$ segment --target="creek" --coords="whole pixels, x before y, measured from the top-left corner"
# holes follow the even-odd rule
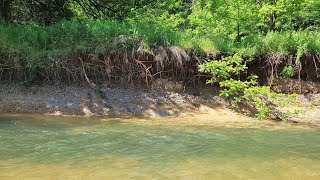
[[[0,179],[320,179],[320,131],[316,128],[307,128],[289,127],[285,128],[273,127],[237,127],[210,126],[190,124],[183,124],[151,123],[146,120],[142,120],[138,123],[130,121],[130,118],[104,119],[67,118],[50,116],[14,115],[14,116],[0,116]]]

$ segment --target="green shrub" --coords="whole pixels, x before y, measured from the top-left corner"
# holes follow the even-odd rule
[[[295,103],[295,95],[287,95],[276,93],[271,91],[269,87],[264,86],[260,87],[257,83],[258,76],[254,75],[251,75],[244,80],[236,79],[238,80],[232,79],[235,77],[240,77],[240,74],[247,69],[242,58],[237,54],[233,55],[235,56],[230,56],[221,60],[211,61],[207,62],[203,64],[199,65],[199,72],[208,74],[212,77],[206,82],[211,84],[217,82],[222,89],[220,92],[220,96],[227,97],[231,97],[238,102],[245,101],[254,107],[257,111],[256,117],[260,119],[266,118],[269,114],[275,113],[277,106],[285,106]]]
[[[293,76],[294,74],[294,67],[292,66],[288,66],[284,67],[284,68],[281,73],[279,78],[282,79],[288,78]]]

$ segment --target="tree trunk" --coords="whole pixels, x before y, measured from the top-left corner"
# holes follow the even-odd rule
[[[238,0],[237,7],[237,19],[238,17],[237,22],[237,42],[241,42],[240,31],[240,18],[239,20],[240,16],[240,5]]]
[[[276,12],[272,12],[269,16],[269,29],[270,31],[274,31],[275,29],[276,17],[276,15],[277,17]],[[277,1],[276,0],[272,0],[272,2],[271,0],[272,6],[276,6]]]
[[[0,0],[0,21],[4,21],[7,22],[10,20],[10,7],[12,0]]]

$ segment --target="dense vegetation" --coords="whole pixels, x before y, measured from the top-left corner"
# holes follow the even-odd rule
[[[133,84],[138,81],[148,84],[156,77],[168,76],[188,82],[198,75],[198,65],[211,60],[216,60],[200,66],[200,72],[210,74],[210,83],[220,84],[224,89],[221,94],[227,96],[234,95],[255,103],[259,112],[265,116],[269,110],[264,107],[266,103],[262,104],[256,101],[266,101],[250,96],[254,94],[264,93],[275,97],[267,88],[255,89],[257,76],[241,77],[248,69],[247,65],[265,67],[269,85],[273,79],[295,76],[299,77],[303,76],[302,70],[307,71],[306,79],[311,76],[308,72],[313,71],[317,79],[319,75],[320,57],[320,0],[157,0],[129,0],[125,1],[113,0],[1,0],[0,5],[0,80],[10,82],[17,80],[28,83],[41,79],[48,81],[88,82],[92,84],[91,80],[98,82],[104,80],[120,80],[124,83]],[[221,77],[215,77],[216,73],[220,73]],[[239,77],[233,81],[234,76]],[[230,59],[223,57],[230,56]],[[310,67],[315,69],[306,69]]]
[[[238,52],[245,55],[251,55],[273,53],[298,54],[301,50],[305,53],[319,53],[320,1],[314,0],[191,0],[162,0],[158,1],[144,0],[130,0],[126,1],[106,0],[59,0],[55,1],[41,0],[2,0],[0,18],[4,22],[11,24],[1,24],[1,46],[10,48],[15,47],[24,49],[23,45],[31,48],[35,51],[62,49],[66,51],[72,47],[77,49],[86,48],[90,49],[102,46],[106,49],[110,48],[112,39],[121,35],[137,36],[142,37],[148,47],[165,46],[171,46],[176,45],[185,48],[199,48],[207,52],[213,50],[233,53]]]

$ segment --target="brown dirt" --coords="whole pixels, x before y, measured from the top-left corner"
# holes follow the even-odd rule
[[[160,90],[152,90],[148,91],[127,89],[109,88],[101,86],[99,94],[90,88],[84,87],[65,87],[61,88],[52,86],[31,87],[0,85],[0,113],[45,113],[61,115],[73,115],[96,116],[122,116],[126,115],[130,116],[134,115],[153,116],[175,116],[190,113],[195,113],[208,112],[212,110],[222,109],[227,107],[229,102],[222,98],[213,95],[205,94],[200,96],[196,96],[188,93],[174,92],[173,90],[179,91],[181,87],[177,88],[175,84],[168,84],[166,88],[172,91],[164,89]]]
[[[43,86],[39,87],[35,86],[27,88],[22,86],[18,86],[0,85],[0,114],[9,113],[28,113],[58,115],[98,116],[109,117],[137,116],[150,117],[162,117],[166,116],[173,117],[183,117],[184,119],[196,116],[200,116],[206,119],[214,119],[225,123],[236,120],[238,122],[253,121],[252,111],[244,107],[235,104],[228,100],[215,95],[211,89],[205,88],[200,91],[195,96],[191,93],[183,92],[183,87],[171,82],[164,81],[168,85],[163,89],[151,90],[147,91],[127,89],[111,88],[101,86],[100,93],[97,93],[90,88],[84,87],[68,87]],[[300,107],[298,107],[306,112],[295,116],[293,119],[298,122],[308,124],[320,124],[320,94],[309,94],[307,95],[299,95]]]
[[[320,93],[320,83],[318,82],[306,81],[297,79],[293,79],[287,78],[288,79],[276,80],[274,81],[271,87],[275,92],[284,93],[293,93],[304,94],[308,94],[312,93],[313,94]]]

